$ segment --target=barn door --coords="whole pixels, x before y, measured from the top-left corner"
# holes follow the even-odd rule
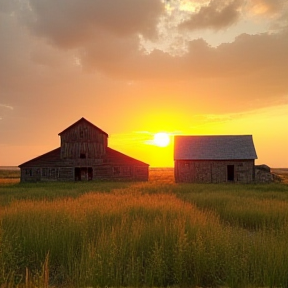
[[[234,165],[227,165],[227,181],[234,181]]]
[[[93,178],[93,171],[92,167],[76,167],[75,170],[75,181],[79,181],[92,180]]]
[[[81,179],[81,169],[77,167],[75,169],[75,181],[80,181]]]
[[[84,180],[82,181],[87,180],[87,168],[85,167],[86,168],[81,168],[81,180]]]
[[[88,180],[92,180],[93,178],[93,171],[92,167],[88,167]]]

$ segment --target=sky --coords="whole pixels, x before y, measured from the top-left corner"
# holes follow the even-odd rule
[[[83,117],[109,134],[108,146],[149,164],[153,167],[173,167],[173,135],[252,135],[258,157],[255,164],[265,164],[271,167],[288,167],[288,1],[280,0],[132,0],[0,0],[0,166],[16,166],[60,146],[59,133]],[[154,134],[160,132],[168,133],[171,141],[167,147],[158,147],[153,141]]]

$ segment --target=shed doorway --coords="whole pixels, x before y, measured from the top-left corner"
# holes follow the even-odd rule
[[[92,180],[93,178],[93,171],[92,167],[76,167],[75,170],[75,181],[83,181]]]
[[[227,165],[227,181],[234,181],[234,165]]]

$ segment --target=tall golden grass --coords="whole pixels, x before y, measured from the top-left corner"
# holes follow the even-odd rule
[[[287,287],[288,283],[288,206],[288,186],[283,184],[261,185],[212,185],[174,184],[172,170],[152,171],[149,182],[129,183],[48,183],[0,185],[0,287],[46,287],[50,286],[63,287],[146,286],[233,287]]]

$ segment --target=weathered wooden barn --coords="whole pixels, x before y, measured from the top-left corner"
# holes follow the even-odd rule
[[[149,173],[149,165],[143,162],[130,157],[108,147],[108,134],[100,129],[84,118],[81,119],[60,133],[61,143],[60,147],[47,153],[22,164],[18,166],[21,170],[21,182],[34,181],[62,181],[99,180],[132,180],[147,181]]]
[[[257,157],[252,136],[250,135],[227,135],[223,136],[175,136],[174,141],[174,161],[175,165],[174,170],[175,182],[210,183],[234,182],[247,183],[252,183],[255,179],[255,160]]]

